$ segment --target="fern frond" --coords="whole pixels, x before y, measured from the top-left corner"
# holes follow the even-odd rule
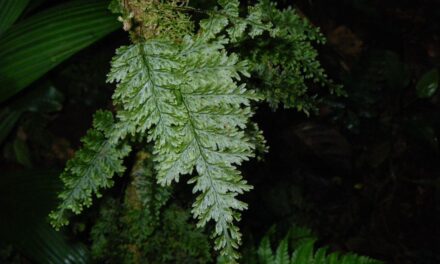
[[[257,4],[259,17],[261,23],[271,24],[273,27],[271,31],[273,38],[258,38],[258,45],[254,45],[255,41],[251,41],[251,47],[247,47],[248,50],[244,51],[244,56],[250,63],[251,72],[256,80],[251,86],[275,109],[281,104],[286,108],[295,108],[308,114],[310,112],[315,110],[317,100],[316,96],[310,93],[308,87],[310,83],[315,83],[323,87],[329,88],[331,92],[340,95],[344,94],[341,87],[333,84],[328,78],[321,65],[318,60],[318,53],[312,44],[321,44],[325,42],[323,35],[295,10],[291,8],[281,10],[277,9],[275,4],[266,0],[262,0]]]
[[[100,196],[99,192],[101,188],[107,188],[113,185],[112,178],[114,174],[121,174],[125,169],[122,163],[122,159],[129,153],[130,147],[124,143],[116,143],[107,139],[107,134],[114,130],[114,122],[112,113],[107,111],[99,111],[94,115],[93,127],[82,140],[83,146],[68,163],[64,171],[60,176],[64,184],[64,189],[58,196],[61,201],[57,209],[50,214],[51,221],[54,226],[58,228],[68,223],[67,215],[68,211],[78,214],[82,211],[84,207],[89,207],[92,203],[92,195]]]
[[[272,23],[264,21],[263,6],[261,3],[253,6],[249,6],[248,11],[248,15],[245,17],[240,17],[239,12],[239,0],[219,0],[220,10],[211,11],[209,18],[202,20],[200,24],[201,28],[201,33],[208,39],[213,38],[224,29],[227,33],[229,42],[237,42],[242,41],[245,37],[247,35],[253,38],[260,35],[265,31],[269,32],[271,36],[275,36],[276,30],[272,25]]]
[[[129,147],[123,142],[130,137],[152,142],[157,182],[164,186],[177,182],[184,175],[191,175],[189,183],[194,184],[193,191],[197,196],[192,209],[193,216],[198,220],[198,226],[204,226],[209,222],[214,221],[215,248],[226,258],[227,263],[235,263],[239,256],[237,250],[241,242],[241,234],[236,224],[240,217],[240,212],[248,207],[236,197],[251,189],[236,167],[254,155],[255,149],[261,152],[266,150],[263,137],[257,126],[249,121],[253,114],[251,103],[263,97],[273,105],[284,103],[286,107],[307,108],[295,101],[306,94],[305,80],[327,81],[316,59],[316,52],[309,42],[321,37],[306,24],[288,17],[296,14],[276,10],[268,1],[261,1],[256,5],[250,7],[246,17],[239,17],[239,0],[219,0],[221,8],[206,12],[208,18],[201,20],[199,33],[194,33],[193,21],[184,11],[197,10],[178,5],[181,1],[133,0],[124,1],[114,0],[112,6],[113,11],[122,12],[124,29],[129,30],[134,44],[118,48],[107,81],[118,84],[112,99],[117,110],[115,123],[111,113],[97,112],[94,127],[84,139],[84,147],[68,165],[62,176],[66,189],[60,195],[62,202],[57,211],[50,215],[56,226],[67,223],[65,215],[66,208],[78,214],[83,207],[90,205],[93,193],[99,194],[99,188],[110,186],[112,174],[123,172],[122,159],[129,152]],[[259,39],[259,44],[249,51],[238,51],[248,60],[241,60],[238,55],[226,51],[226,45],[239,46],[240,42],[255,38],[267,33],[279,42],[273,51],[267,48],[270,43]],[[142,198],[143,205],[154,215],[159,214],[155,208],[149,207],[151,202],[163,204],[167,195],[154,202],[151,195],[153,175],[146,173],[148,177],[134,182]],[[250,90],[240,81],[241,76],[249,77],[249,68],[262,81]],[[281,263],[286,263],[286,248],[284,244],[273,259]]]
[[[258,249],[257,253],[258,255],[259,263],[264,264],[275,263],[275,259],[271,246],[269,238],[267,236],[263,238]]]
[[[335,252],[327,255],[327,248],[320,248],[315,251],[314,247],[316,239],[310,237],[311,232],[305,229],[292,228],[289,233],[279,244],[275,253],[272,250],[268,235],[263,238],[257,251],[258,259],[258,264],[304,264],[308,263],[319,264],[337,263],[352,264],[381,264],[382,262],[366,257],[356,255],[352,253],[342,254]],[[293,241],[294,239],[296,245],[289,257],[289,249],[289,241]],[[294,235],[297,231],[306,235],[298,237]]]
[[[305,239],[296,247],[291,256],[290,262],[288,262],[292,264],[303,263],[325,263],[324,261],[327,259],[325,255],[326,255],[326,250],[322,249],[319,256],[322,256],[322,259],[320,260],[314,258],[313,254],[315,239]],[[286,244],[287,243],[287,239],[284,240]],[[320,261],[322,262],[317,262]]]
[[[235,197],[251,188],[242,178],[236,166],[253,155],[254,146],[244,132],[251,115],[250,102],[257,99],[254,94],[246,90],[244,86],[236,84],[242,74],[247,74],[245,63],[238,60],[236,55],[226,53],[221,42],[207,42],[203,39],[186,37],[180,45],[162,40],[152,40],[120,49],[112,64],[109,80],[119,82],[114,97],[115,103],[123,109],[118,112],[118,128],[115,132],[115,138],[124,138],[127,134],[148,133],[148,139],[155,142],[154,149],[158,181],[165,186],[179,180],[180,175],[190,174],[195,168],[197,175],[188,182],[195,184],[193,191],[200,192],[193,206],[192,212],[199,221],[199,226],[204,226],[210,219],[215,221],[216,248],[222,250],[224,254],[237,258],[236,250],[242,237],[233,222],[239,219],[237,212],[246,208],[246,204]]]
[[[219,33],[226,31],[229,42],[241,44],[246,43],[245,48],[240,54],[249,62],[251,74],[257,81],[250,83],[250,88],[254,90],[275,109],[281,104],[286,108],[295,108],[308,114],[316,109],[317,101],[317,96],[309,93],[308,84],[315,83],[321,86],[327,86],[331,92],[340,95],[344,94],[340,86],[335,85],[328,78],[318,60],[318,51],[311,45],[314,43],[321,44],[325,42],[323,35],[304,18],[299,15],[296,10],[289,8],[282,10],[277,9],[275,4],[267,0],[261,0],[256,4],[248,7],[247,17],[239,17],[239,0],[224,0],[219,2],[222,8],[218,12],[213,12],[208,19],[202,20],[201,24],[202,32],[207,39],[212,39]],[[267,32],[270,37],[259,37]]]
[[[277,264],[288,264],[290,263],[289,259],[290,261],[288,250],[288,244],[287,240],[282,240],[279,245],[276,251],[275,255],[275,259],[274,263]],[[306,263],[308,262],[303,262]]]

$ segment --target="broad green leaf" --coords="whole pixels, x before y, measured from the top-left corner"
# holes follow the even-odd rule
[[[64,238],[63,234],[54,230],[46,221],[46,215],[55,202],[56,193],[59,187],[58,171],[51,171],[30,170],[23,172],[3,172],[0,178],[0,209],[5,217],[0,217],[0,236],[2,241],[13,245],[22,255],[36,263],[79,263],[88,263],[88,253],[86,248],[80,244],[75,245],[69,242]]]
[[[32,163],[28,146],[27,146],[25,141],[22,140],[17,138],[13,143],[13,148],[15,156],[16,159],[18,163],[28,168],[30,168],[32,167]]]
[[[29,0],[0,0],[0,36],[2,36],[5,31],[13,24],[23,11],[26,7],[28,4]]]
[[[20,117],[21,116],[21,112],[11,111],[13,110],[8,109],[4,109],[4,110],[0,112],[0,144],[2,143],[4,139],[8,136],[11,131]]]
[[[107,1],[73,1],[47,10],[25,20],[11,28],[0,41],[0,102],[4,101],[14,95],[39,78],[51,69],[80,50],[88,46],[118,28],[119,24],[107,9]]]
[[[437,69],[433,69],[423,75],[418,82],[416,86],[416,90],[418,98],[429,98],[433,96],[436,92],[438,88],[439,84],[439,72]]]

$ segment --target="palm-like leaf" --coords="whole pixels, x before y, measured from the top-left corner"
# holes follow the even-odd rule
[[[13,245],[22,254],[36,263],[87,263],[88,257],[88,253],[85,247],[81,244],[73,245],[67,242],[61,233],[56,231],[47,223],[46,218],[48,212],[55,202],[56,195],[59,185],[58,172],[50,171],[34,171],[36,170],[18,173],[4,173],[0,179],[0,209],[2,212],[2,217],[0,217],[0,237],[2,241]]]
[[[28,4],[29,0],[3,0],[1,1],[0,2],[0,36],[12,25],[24,10]]]
[[[10,28],[0,39],[0,102],[4,101],[17,93],[78,51],[88,46],[118,28],[119,24],[107,9],[107,3],[103,1],[84,1],[73,1],[44,11],[24,20]],[[4,27],[11,22],[5,21]]]

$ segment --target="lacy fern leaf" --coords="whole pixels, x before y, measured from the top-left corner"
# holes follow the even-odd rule
[[[341,87],[332,83],[327,76],[317,59],[318,55],[317,51],[312,45],[312,43],[321,44],[325,42],[323,35],[304,18],[299,15],[294,9],[288,8],[284,10],[280,10],[276,8],[275,4],[265,0],[263,0],[255,7],[258,11],[258,15],[260,22],[272,25],[271,33],[274,38],[260,38],[257,42],[253,40],[251,45],[244,53],[246,58],[250,63],[251,71],[256,80],[252,85],[253,90],[254,89],[275,109],[281,104],[286,108],[295,108],[308,114],[316,109],[317,99],[315,95],[310,95],[309,92],[308,84],[315,83],[321,86],[330,88],[330,92],[340,95],[344,94]]]
[[[179,180],[180,175],[191,174],[195,168],[196,174],[189,182],[195,184],[193,191],[200,193],[193,206],[192,212],[202,226],[212,219],[216,222],[215,231],[216,247],[232,258],[239,258],[235,251],[240,243],[241,236],[233,221],[240,219],[237,212],[246,208],[246,204],[236,199],[236,195],[247,191],[251,188],[242,178],[236,166],[253,155],[254,146],[244,132],[251,115],[250,102],[256,99],[255,95],[245,89],[244,85],[238,85],[239,73],[247,75],[245,63],[239,61],[236,55],[226,53],[221,42],[207,42],[202,38],[186,37],[180,45],[166,41],[152,40],[120,49],[112,64],[109,80],[119,82],[114,97],[115,103],[122,108],[118,113],[119,124],[114,138],[122,138],[129,134],[148,133],[148,139],[155,142],[154,151],[159,184],[167,185]]]
[[[210,17],[201,21],[200,25],[202,30],[202,33],[209,39],[216,37],[222,30],[226,31],[228,36],[228,40],[233,43],[243,41],[247,35],[253,38],[262,34],[267,31],[274,37],[277,29],[273,27],[271,22],[263,21],[264,17],[264,6],[261,2],[248,8],[248,15],[245,17],[240,17],[239,12],[239,6],[240,4],[238,0],[218,0],[219,3],[222,8],[218,11],[210,12]]]
[[[92,203],[92,194],[100,195],[99,190],[102,188],[107,188],[113,185],[112,178],[114,174],[121,174],[125,169],[122,163],[122,159],[129,153],[130,147],[123,143],[117,144],[107,139],[107,134],[114,129],[113,113],[106,111],[98,111],[95,115],[93,123],[93,127],[82,140],[84,147],[75,153],[75,157],[68,162],[64,171],[60,176],[64,184],[64,189],[58,196],[61,201],[57,209],[50,214],[51,221],[54,226],[58,228],[68,223],[66,214],[70,211],[77,214],[81,212],[84,207],[89,207]]]

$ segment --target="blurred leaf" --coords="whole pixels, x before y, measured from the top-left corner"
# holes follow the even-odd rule
[[[89,263],[88,258],[88,252],[85,246],[81,244],[75,244],[67,243],[67,241],[61,233],[54,230],[50,225],[42,221],[35,225],[34,225],[32,229],[28,228],[26,229],[27,233],[26,237],[15,243],[17,249],[37,263],[43,263],[41,264],[51,263],[56,264],[61,263],[76,264]]]
[[[23,11],[26,7],[28,4],[29,0],[1,0],[0,3],[0,36],[2,36],[5,31],[13,24]]]
[[[261,240],[259,248],[253,250],[258,257],[259,261],[249,262],[249,259],[243,259],[241,263],[275,264],[313,264],[372,264],[379,264],[383,262],[350,253],[346,253],[342,254],[337,252],[328,253],[328,247],[322,247],[315,250],[316,239],[312,236],[304,237],[300,239],[297,245],[293,246],[288,242],[291,238],[291,230],[286,237],[279,242],[275,254],[272,249],[269,235],[265,235]],[[306,235],[311,235],[310,231],[306,233]],[[291,257],[289,257],[289,251],[291,251]],[[293,231],[296,227],[292,227]]]
[[[275,256],[275,263],[278,264],[289,264],[290,261],[288,249],[288,244],[287,239],[283,239],[280,243],[276,251]]]
[[[45,84],[19,98],[0,111],[0,145],[4,140],[14,127],[16,123],[24,112],[38,112],[47,113],[61,110],[62,106],[63,95],[54,87],[48,83]]]
[[[25,141],[17,138],[14,142],[13,145],[14,152],[16,160],[18,163],[28,168],[30,168],[32,167],[32,163],[28,146],[27,146]]]
[[[291,263],[314,263],[314,258],[313,253],[315,240],[313,239],[310,239],[306,240],[301,244],[298,247],[292,254],[292,259]]]
[[[13,128],[18,120],[21,114],[21,112],[13,111],[9,109],[4,109],[4,110],[0,112],[0,144],[2,143],[4,139],[8,136],[10,132]]]
[[[5,242],[13,245],[26,257],[37,263],[88,263],[87,258],[88,254],[84,246],[79,244],[75,245],[68,243],[61,233],[52,229],[46,221],[46,215],[54,205],[56,200],[56,193],[60,186],[58,176],[60,172],[54,171],[43,171],[29,170],[29,171],[14,173],[2,173],[0,180],[0,209],[5,217],[0,217],[0,239]]]
[[[22,97],[12,106],[19,111],[39,112],[46,113],[57,111],[59,111],[62,109],[62,105],[63,97],[62,93],[49,83],[45,83],[47,84],[41,86]]]
[[[421,77],[416,86],[416,90],[418,98],[429,98],[433,96],[436,92],[438,88],[439,84],[439,73],[437,69],[432,69]]]
[[[75,53],[93,43],[119,27],[119,23],[108,10],[106,1],[73,1],[47,10],[29,18],[12,27],[0,41],[0,102],[4,101],[18,92]]]

